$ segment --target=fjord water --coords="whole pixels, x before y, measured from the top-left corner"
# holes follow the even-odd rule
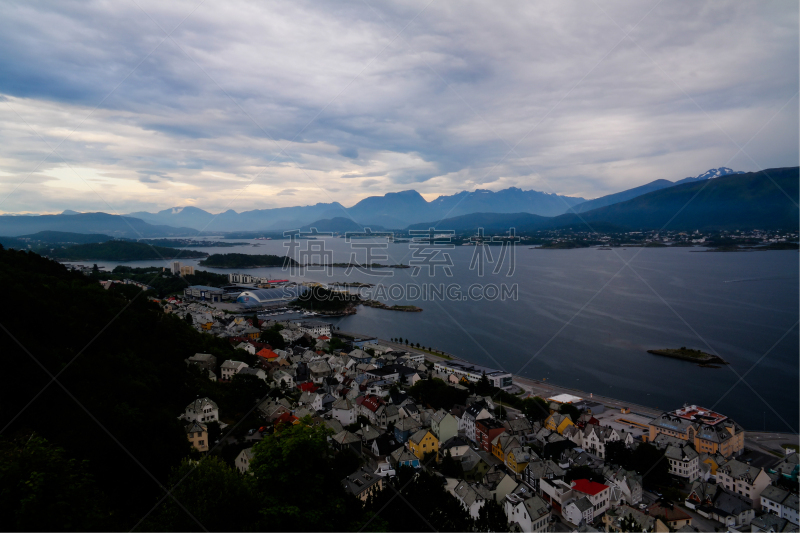
[[[247,270],[255,275],[328,283],[338,281],[392,284],[459,284],[465,291],[472,283],[518,284],[517,301],[425,300],[387,302],[417,305],[425,310],[418,314],[359,307],[357,315],[329,320],[341,329],[385,338],[400,337],[455,354],[465,359],[528,377],[653,407],[671,409],[688,402],[719,410],[752,430],[797,431],[799,362],[798,335],[798,253],[789,251],[710,253],[701,248],[654,248],[546,250],[517,246],[513,276],[505,277],[508,256],[501,274],[491,275],[491,264],[482,278],[470,266],[475,247],[460,246],[448,251],[453,259],[452,278],[438,269],[433,277],[424,270],[415,278],[409,269],[392,270],[393,277],[382,277],[336,268],[329,273],[309,270],[293,277],[277,268]],[[699,367],[691,363],[648,354],[647,349],[684,347],[714,351],[732,364],[716,369]],[[282,241],[247,241],[259,245],[230,248],[196,248],[211,253],[286,254]],[[349,261],[351,248],[343,239],[326,239],[326,247],[333,250],[333,262]],[[389,263],[408,263],[412,255],[407,244],[389,244]],[[141,261],[130,266],[152,265],[154,261]],[[491,248],[495,259],[500,247]],[[231,270],[207,269],[225,274]]]

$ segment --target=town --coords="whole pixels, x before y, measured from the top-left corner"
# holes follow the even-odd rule
[[[683,405],[660,414],[644,408],[610,405],[594,398],[562,393],[546,397],[534,396],[535,389],[508,373],[416,349],[405,339],[384,340],[338,330],[329,323],[303,317],[279,321],[216,310],[187,289],[185,302],[174,297],[161,303],[163,310],[183,318],[199,331],[228,339],[242,359],[218,361],[213,355],[199,353],[185,360],[219,384],[231,384],[247,375],[269,384],[270,391],[243,421],[230,418],[211,397],[199,397],[178,415],[185,425],[187,437],[199,455],[222,454],[245,476],[260,441],[297,424],[327,428],[329,444],[337,454],[357,455],[359,467],[340,481],[346,492],[365,503],[386,487],[389,480],[403,469],[433,473],[470,518],[477,520],[491,509],[502,509],[501,519],[510,531],[700,531],[763,532],[798,531],[798,460],[796,435],[771,448],[754,445],[745,429],[726,415],[698,405]]]

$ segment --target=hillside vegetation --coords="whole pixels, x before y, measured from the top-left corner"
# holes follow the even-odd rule
[[[57,248],[50,251],[48,255],[53,258],[61,260],[93,260],[116,261],[128,261],[152,259],[197,258],[209,256],[205,252],[156,246],[148,244],[128,241],[113,240],[101,243],[81,244],[61,249]]]

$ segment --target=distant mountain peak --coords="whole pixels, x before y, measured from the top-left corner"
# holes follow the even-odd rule
[[[714,178],[728,175],[737,174],[743,174],[746,172],[740,171],[735,171],[730,168],[726,167],[720,167],[715,169],[711,169],[701,174],[694,178],[696,180],[701,180]]]
[[[60,214],[65,215],[74,215],[81,214],[81,213],[76,211],[67,209],[68,210],[65,210]]]

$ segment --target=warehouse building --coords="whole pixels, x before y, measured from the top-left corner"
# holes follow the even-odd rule
[[[220,288],[198,285],[194,285],[184,289],[184,294],[187,299],[191,299],[214,302],[220,302],[223,300],[224,290]]]

